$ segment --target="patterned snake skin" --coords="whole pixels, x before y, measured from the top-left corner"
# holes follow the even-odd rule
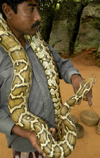
[[[81,100],[88,92],[96,81],[95,77],[92,77],[88,79],[83,81],[80,85],[79,89],[76,94],[69,99],[62,105],[59,89],[59,75],[58,75],[56,66],[51,53],[50,53],[49,49],[46,44],[41,37],[39,33],[38,33],[34,36],[26,36],[26,38],[29,42],[37,57],[41,63],[44,69],[47,78],[48,84],[48,88],[49,88],[53,103],[55,112],[55,121],[57,130],[57,134],[59,141],[56,141],[52,136],[50,132],[46,123],[40,118],[31,113],[28,109],[28,99],[31,87],[32,81],[32,72],[30,63],[28,58],[24,49],[16,38],[12,33],[8,27],[5,21],[2,17],[2,15],[0,15],[0,44],[5,50],[8,54],[11,60],[13,65],[14,73],[13,79],[10,92],[8,101],[8,105],[11,117],[17,126],[18,125],[24,129],[32,131],[35,133],[38,139],[39,144],[45,155],[49,157],[56,158],[66,158],[73,150],[76,143],[77,134],[76,132],[76,128],[71,119],[70,116],[69,112],[75,104]],[[63,131],[63,135],[61,131],[61,129]]]

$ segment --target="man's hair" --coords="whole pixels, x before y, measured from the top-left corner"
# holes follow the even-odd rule
[[[28,1],[26,0],[0,0],[0,12],[3,16],[4,19],[6,19],[6,18],[3,12],[2,7],[3,4],[6,3],[10,6],[11,6],[11,7],[16,14],[17,12],[17,6],[19,3],[23,3],[24,1]]]
[[[6,19],[5,14],[3,12],[2,7],[3,3],[7,3],[10,7],[11,5],[11,7],[16,14],[17,12],[17,8],[18,4],[23,3],[25,1],[29,1],[27,0],[0,0],[0,12],[3,16],[4,19]],[[37,1],[39,0],[35,0]]]

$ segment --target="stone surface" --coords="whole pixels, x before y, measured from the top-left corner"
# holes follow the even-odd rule
[[[84,8],[83,11],[81,18],[80,26],[79,31],[75,44],[75,48],[74,53],[78,53],[80,52],[84,49],[89,49],[93,48],[98,49],[100,41],[100,5],[89,4],[89,5]]]
[[[62,3],[60,10],[55,13],[55,14],[50,11],[50,15],[48,12],[44,12],[43,15],[43,20],[42,20],[40,29],[44,39],[45,39],[47,43],[55,49],[59,54],[64,55],[70,55],[75,54],[75,55],[85,51],[86,50],[92,53],[95,58],[96,62],[97,60],[96,64],[99,68],[100,66],[100,3],[96,4],[92,3],[90,3],[86,6],[84,6],[82,12],[81,9],[82,5],[79,4],[81,3],[75,3],[75,5],[74,7],[69,5],[69,3],[64,3],[63,5]],[[94,50],[96,51],[91,51]],[[51,15],[52,13],[52,17]]]
[[[78,118],[76,116],[72,115],[71,116],[71,120],[72,120],[74,124],[78,123]]]
[[[100,134],[100,119],[99,122],[97,126],[96,132],[99,136]]]
[[[77,123],[76,125],[75,123],[77,134],[77,138],[79,139],[83,137],[84,135],[84,130],[83,126]]]
[[[97,124],[99,120],[99,116],[96,112],[89,110],[85,110],[81,112],[80,117],[81,117],[81,121],[85,124],[89,126],[93,126],[97,125]]]
[[[69,46],[69,41],[67,26],[68,26],[67,19],[63,20],[53,21],[52,31],[50,35],[50,37],[49,44],[59,53],[63,54],[68,52]]]

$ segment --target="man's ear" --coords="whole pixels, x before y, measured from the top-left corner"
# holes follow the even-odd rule
[[[11,19],[12,17],[11,8],[7,3],[3,3],[2,8],[3,12],[5,15],[7,19]]]

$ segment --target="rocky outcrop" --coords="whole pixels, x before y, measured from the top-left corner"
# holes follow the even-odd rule
[[[100,42],[100,5],[96,4],[95,5],[91,3],[92,4],[90,4],[84,8],[81,18],[80,26],[78,35],[76,40],[75,45],[74,53],[78,53],[82,51],[84,49],[94,49],[92,48],[98,49]]]
[[[100,58],[100,43],[97,51],[97,57]]]
[[[50,36],[49,43],[52,47],[60,53],[63,54],[68,54],[70,51],[70,47],[72,52],[73,49],[73,43],[75,42],[74,39],[76,39],[77,29],[78,27],[77,22],[77,20],[79,24],[79,17],[78,13],[82,12],[81,11],[81,4],[79,3],[72,2],[74,3],[63,2],[65,3],[63,5],[62,3],[60,10],[58,11],[56,11],[55,16],[53,22],[52,28]],[[78,16],[78,20],[77,18]]]
[[[65,20],[61,20],[53,21],[52,31],[51,31],[49,44],[59,53],[64,54],[67,52],[68,52],[69,48],[69,39],[67,27],[68,23],[66,18]]]
[[[44,14],[43,18],[45,19],[42,23],[43,25],[41,31],[43,35],[45,40],[59,53],[65,55],[77,54],[81,52],[84,50],[94,53],[96,58],[99,62],[100,56],[100,3],[90,3],[86,4],[82,3],[76,3],[76,2],[72,4],[72,3],[65,2],[63,5],[62,3],[60,9],[55,12],[55,13],[51,11],[49,15],[48,12],[44,13]],[[53,18],[50,21],[50,16]],[[100,61],[99,64],[100,66]],[[52,13],[52,17],[51,14]]]
[[[96,64],[99,68],[100,66],[100,43],[97,51],[96,60]]]

